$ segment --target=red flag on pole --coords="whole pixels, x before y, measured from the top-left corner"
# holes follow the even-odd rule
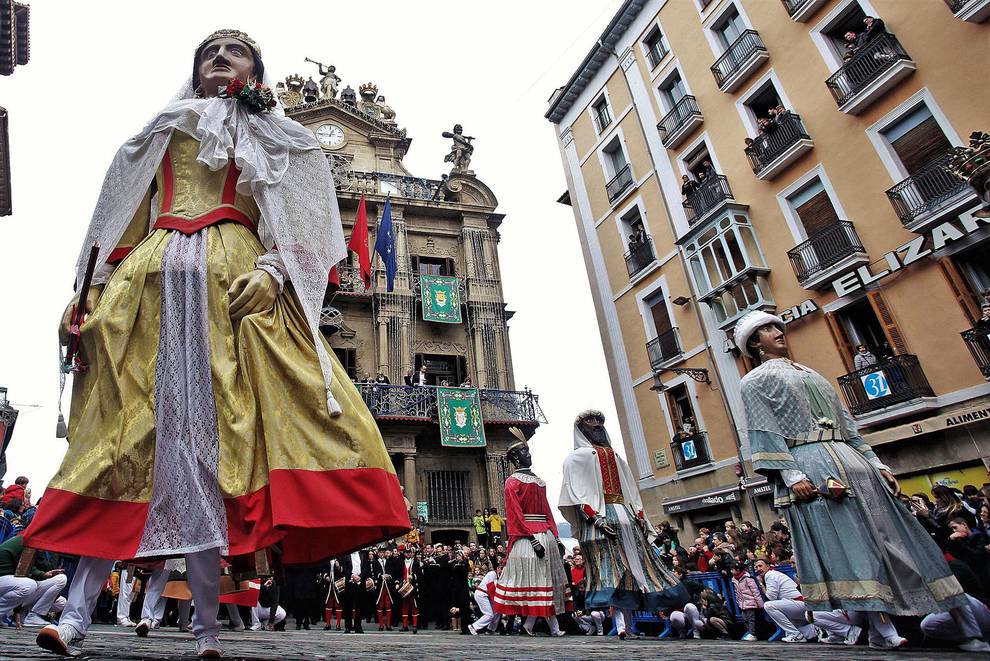
[[[347,249],[357,253],[359,259],[360,273],[366,291],[371,285],[371,264],[369,246],[369,236],[366,206],[363,194],[360,200],[354,225]]]

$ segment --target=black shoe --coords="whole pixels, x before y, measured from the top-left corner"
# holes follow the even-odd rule
[[[308,623],[304,623],[303,625],[303,629],[306,630],[311,630],[310,624]]]
[[[346,634],[350,634],[354,632],[353,629],[348,628],[344,630],[345,635]]]
[[[358,634],[363,634],[364,632],[363,628],[359,627],[353,630],[353,633]]]
[[[332,629],[332,627],[330,624],[326,624],[323,628],[324,631],[327,631]]]
[[[418,629],[414,627],[412,630],[412,633],[415,635],[418,631]]]
[[[408,632],[409,630],[410,629],[406,626],[403,626],[401,630],[403,632]]]

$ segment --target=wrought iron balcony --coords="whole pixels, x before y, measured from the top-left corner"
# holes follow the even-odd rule
[[[782,3],[790,18],[796,22],[805,22],[809,20],[814,12],[829,0],[781,0]]]
[[[437,388],[433,386],[414,386],[362,383],[357,385],[364,401],[375,418],[417,421],[437,421]],[[546,419],[538,403],[538,396],[530,391],[513,391],[481,389],[479,395],[484,423],[507,424],[534,424],[546,423]]]
[[[962,332],[961,335],[983,375],[986,379],[990,380],[990,327],[976,327]]]
[[[484,389],[479,391],[482,410],[482,417],[485,423],[514,424],[533,424],[546,423],[547,421],[539,405],[538,396],[529,390],[521,391],[488,390]]]
[[[600,134],[612,123],[612,117],[607,105],[604,105],[593,112],[593,119],[595,127],[597,133]]]
[[[789,16],[792,17],[797,14],[803,9],[805,5],[809,4],[813,0],[781,0]]]
[[[787,252],[800,285],[805,286],[826,276],[837,275],[836,269],[846,262],[854,261],[856,257],[866,257],[866,252],[852,222],[841,220],[810,236],[807,240]]]
[[[659,39],[647,48],[647,58],[651,69],[656,68],[659,64],[669,52],[664,46],[661,39]]]
[[[675,467],[678,472],[711,463],[711,459],[709,453],[707,432],[700,431],[692,434],[673,439],[671,445]]]
[[[733,199],[732,192],[724,175],[717,175],[704,181],[688,198],[683,204],[689,224],[693,225],[700,221],[703,217],[729,200]]]
[[[910,57],[893,34],[883,33],[861,47],[842,67],[825,81],[839,108],[849,112],[858,112],[866,107],[874,97],[869,90],[879,94],[887,87],[876,87],[875,83],[886,81],[890,86],[901,78],[891,78],[885,75],[899,70],[902,77],[915,69]],[[859,94],[867,94],[870,98],[853,104]]]
[[[990,16],[990,0],[945,0],[946,4],[958,19],[970,22],[979,23],[986,21]]]
[[[337,270],[340,281],[338,290],[338,294],[353,295],[370,295],[372,292],[371,287],[365,290],[359,266],[341,263],[337,265]]]
[[[764,134],[757,136],[750,145],[744,149],[754,173],[761,179],[770,178],[811,148],[813,144],[799,116],[787,111],[783,116],[771,121]]]
[[[934,393],[916,355],[903,354],[894,356],[862,369],[838,377],[838,383],[853,415],[865,415],[895,405],[926,397],[934,397]]]
[[[389,193],[394,197],[429,200],[443,200],[442,181],[383,172],[371,172],[350,170],[347,160],[331,161],[336,190],[341,193],[345,192],[383,195]]]
[[[949,173],[945,167],[950,159],[947,154],[934,160],[909,177],[885,192],[905,228],[914,229],[927,219],[934,220],[938,216],[932,216],[950,207],[962,198],[970,197],[972,191],[964,181]]]
[[[683,352],[679,342],[678,329],[672,328],[649,341],[646,346],[650,361],[651,368],[655,370],[659,368],[666,363],[680,356]]]
[[[740,35],[715,62],[711,67],[716,83],[722,91],[730,92],[735,90],[749,74],[754,71],[761,61],[768,58],[769,54],[760,36],[756,30],[744,30]]]
[[[636,244],[630,244],[629,250],[625,255],[625,261],[627,266],[627,270],[630,277],[634,276],[645,268],[655,260],[655,255],[651,239],[645,236],[642,241]]]
[[[613,202],[623,194],[628,189],[632,186],[633,181],[631,168],[631,164],[626,164],[606,185],[606,191],[609,201]]]
[[[664,146],[668,148],[674,148],[683,140],[692,129],[703,121],[703,116],[697,104],[695,97],[690,95],[684,95],[657,124],[657,128]]]

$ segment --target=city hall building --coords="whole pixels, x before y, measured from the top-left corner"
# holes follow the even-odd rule
[[[751,471],[739,382],[751,366],[733,343],[731,328],[749,310],[777,311],[787,322],[792,358],[832,379],[868,442],[899,477],[905,492],[928,491],[934,483],[983,485],[990,448],[990,360],[986,335],[975,328],[990,281],[990,231],[975,192],[945,169],[951,147],[967,145],[971,132],[990,129],[990,95],[985,68],[990,56],[990,0],[911,2],[893,0],[626,0],[565,85],[553,93],[546,116],[555,128],[568,189],[559,200],[574,208],[625,444],[651,515],[691,531],[732,517],[770,524],[769,485]],[[877,362],[857,365],[857,345],[864,345]]]
[[[374,260],[371,287],[365,288],[355,253],[336,269],[340,286],[329,287],[320,327],[375,417],[415,518],[422,515],[428,522],[426,542],[449,542],[475,539],[471,519],[475,510],[493,506],[504,512],[504,483],[509,473],[504,450],[515,439],[507,429],[514,425],[530,436],[543,419],[535,393],[516,390],[507,326],[512,314],[503,300],[497,231],[503,220],[495,195],[468,167],[454,167],[439,180],[412,175],[402,163],[412,141],[372,82],[342,89],[333,67],[320,66],[321,83],[294,74],[276,87],[288,116],[312,129],[331,163],[346,238],[351,235],[361,199],[365,200],[372,251],[388,197],[397,269],[390,292],[381,258]],[[406,385],[406,370],[417,372],[426,367],[426,384]],[[472,434],[446,434],[459,423],[475,423]],[[380,372],[390,383],[370,383]],[[437,154],[438,170],[444,154]]]

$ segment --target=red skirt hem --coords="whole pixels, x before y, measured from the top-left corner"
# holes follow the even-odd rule
[[[314,563],[405,534],[411,528],[396,474],[375,467],[324,471],[280,469],[270,471],[269,485],[247,495],[223,499],[227,516],[229,555],[245,555],[282,541],[284,564]],[[25,534],[25,546],[54,552],[115,560],[133,558],[137,552],[148,513],[149,503],[107,500],[49,487],[46,491],[34,519]]]

